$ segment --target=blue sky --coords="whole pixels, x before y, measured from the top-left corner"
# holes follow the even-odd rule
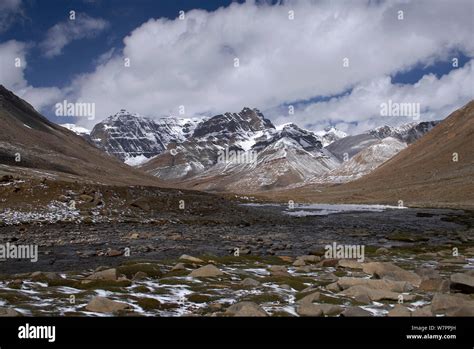
[[[467,0],[368,1],[273,1],[267,2],[216,0],[164,0],[82,0],[60,1],[32,0],[5,0],[0,6],[0,82],[30,102],[52,120],[59,123],[72,122],[88,127],[123,108],[153,117],[178,114],[179,106],[186,106],[185,118],[240,110],[245,106],[260,108],[275,123],[294,122],[301,126],[316,129],[334,125],[350,133],[377,126],[389,122],[379,115],[380,104],[390,99],[421,104],[425,120],[442,118],[472,98],[473,27],[472,23],[473,3]],[[55,116],[54,105],[62,100],[91,102],[97,106],[97,116],[94,121],[73,117]],[[13,71],[7,67],[16,56],[28,63]],[[68,17],[72,9],[81,20],[72,24]],[[123,59],[131,57],[133,64],[129,70],[123,67]],[[341,60],[350,57],[350,67],[342,67]],[[186,11],[186,20],[178,20],[179,11]],[[459,66],[453,66],[452,58],[458,58]],[[287,110],[290,105],[296,112],[290,115]],[[405,119],[389,120],[403,124]],[[403,10],[403,21],[396,17]],[[239,59],[239,67],[234,67],[235,59]]]

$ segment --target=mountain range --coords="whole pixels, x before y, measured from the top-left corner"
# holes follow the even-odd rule
[[[276,126],[257,109],[246,108],[237,113],[226,113],[199,120],[175,117],[159,118],[148,118],[123,110],[97,124],[88,136],[82,129],[76,131],[99,148],[123,161],[165,181],[173,186],[208,191],[249,193],[301,186],[307,183],[337,183],[355,180],[370,172],[431,130],[438,122],[409,123],[398,127],[383,126],[359,135],[350,136],[332,126],[316,132],[303,129],[292,123]]]
[[[51,122],[40,114],[28,103],[1,86],[0,97],[0,175],[41,178],[64,181],[119,185],[145,185],[253,195],[279,200],[366,203],[392,203],[403,202],[417,205],[470,207],[474,201],[472,175],[474,171],[473,136],[474,102],[469,103],[440,122],[424,122],[407,124],[397,127],[384,126],[356,135],[346,135],[334,128],[316,132],[303,129],[292,123],[276,126],[257,109],[245,108],[237,113],[226,113],[203,119],[187,119],[176,117],[156,119],[129,113],[123,110],[96,125],[91,132],[73,125],[60,126]]]

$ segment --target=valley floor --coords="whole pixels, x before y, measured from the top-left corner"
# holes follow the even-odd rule
[[[101,221],[98,214],[86,220],[68,216],[69,222],[59,220],[53,223],[45,219],[12,223],[12,217],[26,219],[21,215],[3,212],[3,224],[0,228],[0,244],[39,245],[38,262],[8,259],[0,263],[0,315],[79,315],[221,316],[238,315],[306,316],[378,316],[391,315],[406,316],[461,315],[474,316],[474,214],[468,211],[441,209],[387,209],[380,212],[343,212],[326,215],[288,215],[287,208],[279,205],[259,206],[235,205],[215,213],[203,211],[185,215],[181,212],[156,212],[145,221],[140,217],[122,216],[109,222]],[[325,257],[325,245],[342,245],[362,245],[365,251],[364,260]]]

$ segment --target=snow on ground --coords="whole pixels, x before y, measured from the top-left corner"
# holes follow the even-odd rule
[[[124,161],[126,165],[132,166],[138,166],[143,164],[150,160],[150,159],[143,155],[139,155],[134,157],[132,156],[129,157]]]
[[[91,130],[85,128],[74,124],[73,124],[68,123],[59,125],[79,135],[84,134],[90,134]]]

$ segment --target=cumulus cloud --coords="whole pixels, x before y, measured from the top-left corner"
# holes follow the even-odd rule
[[[25,99],[38,110],[57,102],[62,94],[61,90],[55,87],[34,87],[29,85],[24,75],[24,71],[27,65],[26,55],[29,47],[24,43],[13,40],[0,44],[0,83],[20,96]]]
[[[94,18],[82,13],[80,14],[76,14],[75,20],[69,19],[63,22],[58,23],[49,29],[44,40],[39,45],[45,57],[50,58],[62,54],[63,48],[73,41],[76,40],[95,37],[109,26],[109,23],[103,19],[99,18]]]
[[[78,77],[72,86],[78,99],[95,102],[99,117],[105,117],[124,107],[147,115],[158,116],[177,113],[180,105],[185,106],[186,115],[211,114],[239,110],[244,106],[257,107],[270,113],[270,118],[279,119],[278,106],[300,100],[309,100],[316,96],[332,96],[354,87],[353,100],[360,89],[380,84],[390,92],[387,76],[409,69],[420,63],[427,64],[450,58],[453,52],[460,51],[470,57],[474,56],[471,17],[472,2],[468,0],[444,1],[435,0],[375,2],[361,1],[286,1],[276,6],[252,3],[238,4],[212,12],[196,10],[186,13],[186,20],[151,19],[137,28],[125,38],[123,52],[114,54],[107,60],[102,59],[94,72]],[[351,120],[357,116],[366,118],[364,111],[353,102],[351,111],[340,109],[341,114],[331,113],[315,104],[313,114],[297,111],[290,121],[300,124],[317,124],[319,119]],[[344,58],[349,59],[349,67],[342,66]],[[453,81],[452,93],[457,94],[456,85]],[[403,20],[398,19],[399,11],[403,11]],[[131,64],[128,68],[124,63],[127,58]],[[290,19],[290,11],[294,11],[294,20]],[[443,96],[439,101],[441,105],[447,97]],[[237,57],[239,68],[235,66]]]
[[[426,75],[415,84],[393,84],[389,76],[380,77],[357,85],[352,89],[351,93],[337,98],[333,98],[328,101],[310,104],[295,111],[300,125],[316,130],[331,124],[342,130],[352,134],[359,133],[384,124],[395,126],[405,123],[414,121],[413,115],[385,116],[381,114],[381,104],[388,105],[389,101],[394,104],[406,103],[410,104],[415,103],[419,105],[421,113],[420,120],[440,120],[469,101],[474,97],[473,85],[474,79],[474,60],[470,60],[463,68],[456,69],[438,79],[435,75],[431,74]],[[283,123],[291,120],[284,109],[280,107],[277,123]]]
[[[15,21],[15,20],[23,15],[21,5],[22,0],[2,0],[0,3],[0,33],[5,31],[10,28],[10,27]]]

